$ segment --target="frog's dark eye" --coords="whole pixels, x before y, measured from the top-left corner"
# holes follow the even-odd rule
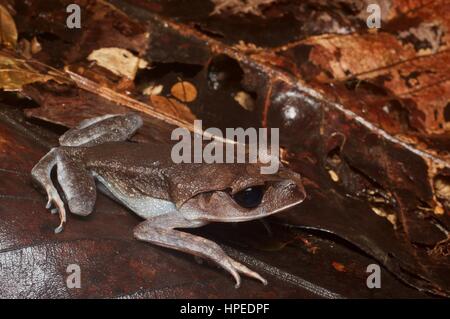
[[[243,190],[238,192],[232,196],[235,202],[241,206],[245,208],[252,208],[256,207],[261,203],[264,193],[264,187],[262,186],[252,186],[254,187],[249,187]]]

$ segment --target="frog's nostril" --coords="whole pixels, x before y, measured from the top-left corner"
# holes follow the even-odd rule
[[[285,178],[290,181],[289,182],[294,184],[300,192],[305,193],[304,188],[302,180],[301,175],[293,171],[289,170],[282,170],[284,171],[280,171],[279,175],[284,178]]]

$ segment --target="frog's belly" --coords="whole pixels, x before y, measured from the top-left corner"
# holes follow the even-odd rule
[[[125,193],[124,191],[110,183],[101,176],[94,172],[93,175],[97,181],[98,189],[111,198],[117,201],[125,206],[134,212],[142,218],[147,219],[156,216],[165,214],[176,211],[176,206],[172,202],[165,200],[146,196],[132,197]]]

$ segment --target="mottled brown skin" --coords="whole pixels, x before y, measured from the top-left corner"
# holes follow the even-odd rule
[[[209,240],[176,230],[174,228],[193,228],[202,226],[210,222],[237,222],[257,219],[279,212],[302,202],[305,197],[304,189],[299,175],[283,167],[274,175],[260,175],[260,164],[216,164],[174,163],[171,158],[171,145],[152,143],[139,144],[126,141],[142,124],[142,120],[137,114],[108,115],[84,121],[60,137],[61,146],[53,149],[39,161],[32,170],[33,179],[46,190],[49,199],[47,206],[54,213],[58,212],[62,223],[55,231],[60,233],[66,220],[66,213],[64,203],[50,177],[52,169],[56,166],[58,182],[65,196],[69,210],[75,214],[85,216],[93,211],[96,199],[96,187],[146,220],[134,228],[134,234],[137,239],[178,250],[212,260],[232,274],[236,281],[237,288],[240,284],[239,272],[259,280],[266,284],[266,280],[243,265],[227,256],[220,246]],[[234,195],[255,186],[264,186],[264,193],[260,202],[256,207],[244,208],[233,199]]]

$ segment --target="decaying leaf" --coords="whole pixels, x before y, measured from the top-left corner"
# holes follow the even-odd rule
[[[157,85],[153,83],[144,89],[142,93],[145,95],[157,95],[161,94],[162,91],[164,87],[162,86],[164,85]]]
[[[125,49],[119,48],[100,48],[102,49],[95,50],[86,58],[90,61],[95,61],[98,65],[107,69],[113,73],[119,76],[124,76],[130,79],[134,79],[136,75],[137,70],[147,67],[148,63],[144,60],[134,55],[129,51]]]
[[[337,182],[339,181],[339,177],[335,171],[333,170],[329,170],[328,172],[333,182]]]
[[[347,271],[345,266],[341,263],[334,261],[332,263],[333,268],[339,272],[345,272]]]
[[[4,6],[0,5],[0,44],[9,47],[13,48],[16,46],[18,37],[17,29],[14,20],[8,11]]]
[[[31,42],[31,53],[34,54],[35,54],[41,51],[42,50],[42,46],[41,45],[37,39],[38,38],[34,37],[33,38]]]
[[[36,37],[32,37],[34,38],[30,41],[24,38],[23,38],[18,42],[17,49],[23,57],[27,59],[31,59],[33,55],[41,51],[42,47]]]
[[[272,4],[278,0],[211,0],[216,5],[211,15],[214,15],[224,13],[230,13],[236,15],[242,14],[246,14],[261,15],[262,14],[261,10],[266,6]]]
[[[191,102],[195,100],[197,96],[197,90],[195,86],[191,83],[187,81],[181,81],[172,86],[171,90],[171,94],[179,100],[183,102]]]
[[[246,92],[242,91],[239,91],[234,97],[235,101],[239,103],[245,110],[249,111],[253,111],[255,108],[255,102],[251,95]]]
[[[176,118],[182,119],[189,123],[193,123],[196,118],[190,109],[184,104],[173,98],[167,98],[162,96],[156,95],[150,95],[150,99],[155,108],[156,109],[161,112]]]
[[[65,70],[78,87],[82,89],[95,94],[115,103],[137,111],[145,113],[155,118],[174,125],[187,128],[188,130],[193,131],[194,129],[192,121],[195,117],[187,106],[172,98],[168,99],[157,95],[151,95],[150,99],[153,105],[149,105],[105,87],[103,87],[96,83],[73,72],[66,68]]]
[[[437,197],[447,201],[450,203],[450,179],[449,177],[441,176],[437,176],[434,181],[434,187]]]
[[[396,217],[395,213],[391,213],[386,211],[387,210],[382,207],[378,207],[372,206],[371,208],[374,213],[379,216],[385,218],[395,227],[396,227]]]
[[[55,78],[51,75],[41,73],[32,67],[24,60],[16,58],[6,54],[0,52],[0,88],[6,91],[20,91],[25,84],[37,82],[45,82]]]

